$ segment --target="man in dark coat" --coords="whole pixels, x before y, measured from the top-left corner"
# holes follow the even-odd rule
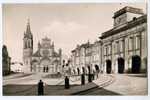
[[[88,82],[92,82],[92,74],[89,73],[88,76]]]
[[[69,89],[70,88],[69,79],[66,75],[65,80],[65,89]]]
[[[41,79],[38,83],[38,95],[44,95],[44,86],[42,81]]]
[[[85,85],[85,77],[83,73],[81,76],[81,85]]]

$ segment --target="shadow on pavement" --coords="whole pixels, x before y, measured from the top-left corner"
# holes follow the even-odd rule
[[[58,96],[63,95],[67,96],[68,95],[122,95],[115,92],[108,90],[99,87],[98,84],[93,83],[95,82],[89,82],[91,83],[87,83],[84,85],[70,85],[70,89],[65,89],[64,85],[48,85],[44,86],[44,95]],[[3,95],[6,96],[37,96],[37,90],[38,92],[37,85],[21,85],[9,84],[11,85],[7,85],[3,86]]]
[[[115,95],[113,96],[117,95],[121,95],[121,94],[108,90],[107,90],[103,88],[97,87],[99,88],[94,88],[87,91],[82,92],[75,94],[72,95],[85,95],[92,96],[90,95],[95,96],[99,96],[102,95],[100,96],[104,95],[102,96],[108,95],[112,96]]]
[[[136,77],[141,77],[146,78],[147,76],[147,74],[127,74],[127,76]]]
[[[20,85],[10,84],[12,85],[7,85],[3,86],[3,95],[6,96],[36,96],[37,94],[38,88],[37,90],[37,85]],[[71,88],[75,88],[73,87],[78,86],[80,85],[71,85],[71,86],[69,90],[68,88],[68,90],[64,89],[64,85],[46,85],[44,88],[44,95],[63,95],[63,91],[65,90],[66,91],[70,90]]]

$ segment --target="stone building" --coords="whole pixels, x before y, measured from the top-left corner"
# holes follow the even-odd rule
[[[100,70],[100,64],[101,58],[100,54],[101,50],[100,49],[101,43],[100,41],[96,41],[96,42],[92,44],[88,41],[87,43],[79,45],[77,45],[77,47],[73,50],[72,51],[71,59],[72,67],[74,71],[74,73],[77,72],[77,74],[87,73],[91,72],[91,73],[96,70]]]
[[[87,69],[94,70],[98,69],[97,70],[108,73],[122,73],[126,72],[135,73],[146,72],[147,70],[147,15],[143,13],[142,9],[130,7],[127,6],[114,13],[113,20],[114,18],[114,23],[113,28],[103,33],[102,34],[99,38],[100,40],[92,44],[88,43],[77,46],[77,48],[72,51],[72,60],[73,66],[77,66],[76,67],[81,69],[81,66],[84,66]],[[81,64],[83,59],[84,64],[82,65]]]
[[[147,57],[147,15],[144,14],[142,10],[142,9],[130,7],[127,6],[114,13],[114,17],[113,15],[114,21],[114,27],[111,29],[101,34],[103,35],[99,38],[102,40],[103,43],[102,48],[103,60],[102,58],[102,66],[104,67],[104,71],[108,73],[122,73],[127,72],[138,73],[143,71],[145,72],[147,68],[146,69]]]
[[[33,36],[31,32],[30,25],[29,21],[28,20],[26,32],[24,32],[23,45],[23,60],[25,72],[38,72],[54,74],[61,71],[62,52],[62,51],[60,48],[57,53],[55,50],[54,42],[53,42],[47,37],[43,38],[41,42],[38,42],[38,46],[37,51],[33,53]]]
[[[103,69],[101,65],[102,61],[102,49],[101,51],[102,47],[102,41],[98,40],[100,41],[95,41],[92,46],[92,65],[94,69],[95,67],[95,70],[101,70],[102,72]]]
[[[3,69],[2,67],[3,71],[3,75],[7,75],[10,74],[11,70],[10,68],[11,64],[11,56],[10,58],[7,50],[7,48],[4,44],[3,46],[2,51],[2,63]]]

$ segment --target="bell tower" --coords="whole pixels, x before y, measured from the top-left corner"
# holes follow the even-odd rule
[[[23,60],[24,68],[24,72],[31,72],[32,70],[31,63],[33,51],[33,36],[31,32],[30,25],[30,20],[28,19],[26,30],[24,33],[23,42]]]

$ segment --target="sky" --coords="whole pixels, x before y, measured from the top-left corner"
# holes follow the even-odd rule
[[[37,49],[37,45],[38,41],[39,41],[46,36],[50,38],[54,43],[56,52],[60,48],[62,48],[63,54],[66,55],[70,56],[71,52],[71,50],[75,49],[76,45],[79,44],[85,43],[89,40],[92,43],[97,40],[99,40],[100,34],[112,28],[113,26],[113,14],[118,10],[126,6],[130,6],[139,8],[143,9],[146,14],[146,4],[144,3],[131,3],[129,4],[125,3],[119,4],[121,3],[95,3],[79,4],[81,3],[75,4],[66,4],[61,3],[59,4],[3,4],[2,10],[3,26],[3,44],[7,45],[8,51],[8,52],[13,61],[22,61],[23,51],[23,36],[25,29],[26,31],[27,20],[30,19],[30,23],[31,29],[33,35],[34,47],[34,53]]]

